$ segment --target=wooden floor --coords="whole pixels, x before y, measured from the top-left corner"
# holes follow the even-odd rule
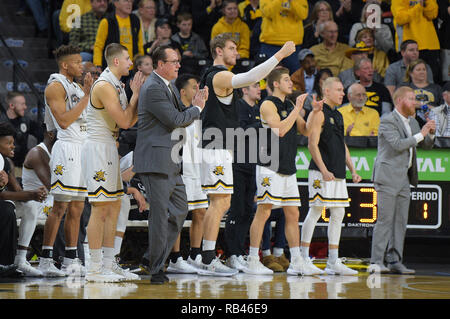
[[[369,274],[361,268],[357,276],[328,276],[298,277],[280,273],[268,276],[256,276],[241,273],[230,278],[190,275],[169,274],[170,282],[164,285],[151,285],[148,276],[142,276],[140,281],[116,283],[88,283],[81,279],[73,278],[51,279],[40,278],[12,279],[0,279],[0,299],[156,299],[310,299],[450,299],[450,265],[414,265],[417,272],[414,276]]]

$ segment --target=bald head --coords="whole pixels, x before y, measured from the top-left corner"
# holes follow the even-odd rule
[[[358,83],[353,83],[348,89],[348,98],[350,102],[354,108],[359,108],[359,109],[363,107],[367,101],[367,96],[366,92],[365,87]]]

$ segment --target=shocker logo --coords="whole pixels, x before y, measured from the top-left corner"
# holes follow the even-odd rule
[[[313,188],[316,189],[321,189],[321,187],[320,180],[316,179],[317,180],[314,180],[313,184]]]
[[[224,175],[224,167],[222,166],[216,166],[216,167],[213,171],[214,174],[218,176],[219,175]]]
[[[43,211],[43,212],[46,216],[50,216],[48,215],[50,214],[52,210],[52,206],[44,206]]]
[[[268,177],[264,177],[262,180],[261,185],[264,187],[269,187],[271,185],[270,182],[270,178]]]
[[[56,165],[55,170],[54,168],[54,173],[57,175],[63,175],[64,167],[63,165]]]
[[[95,175],[94,175],[93,179],[98,182],[102,182],[106,181],[105,175],[107,174],[103,171],[102,170],[95,172]]]

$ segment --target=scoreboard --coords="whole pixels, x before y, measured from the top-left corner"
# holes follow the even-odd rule
[[[411,187],[409,215],[406,236],[417,236],[450,237],[450,148],[435,148],[431,150],[424,150],[417,148],[417,158],[419,174],[419,186]],[[350,202],[350,206],[345,208],[345,215],[343,221],[342,238],[348,235],[352,237],[365,236],[370,236],[378,218],[377,193],[372,182],[372,171],[377,151],[376,147],[358,148],[348,146],[355,167],[358,173],[364,180],[360,183],[352,183],[351,174],[347,171],[347,188]],[[308,167],[311,159],[307,146],[299,146],[297,154],[297,180],[301,198],[300,217],[300,226],[308,213]],[[316,226],[328,226],[329,211],[324,209]]]

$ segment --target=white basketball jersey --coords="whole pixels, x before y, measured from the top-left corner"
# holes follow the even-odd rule
[[[39,187],[44,186],[37,175],[33,169],[29,169],[24,166],[22,172],[22,178],[23,190],[33,190],[38,188]],[[37,145],[37,146],[41,148],[47,153],[50,158],[52,156],[51,155],[46,146],[42,141],[41,143]]]
[[[92,99],[90,98],[87,108],[87,114],[86,118],[88,123],[87,134],[90,140],[96,140],[106,142],[114,142],[117,140],[119,132],[119,128],[115,121],[111,117],[104,107],[97,107],[92,104]],[[123,86],[119,79],[111,72],[109,68],[106,68],[94,84],[93,87],[100,81],[105,81],[111,84],[116,90],[122,109],[126,109],[128,102],[126,94]],[[91,95],[93,90],[91,89]]]
[[[201,170],[200,168],[202,161],[202,150],[199,146],[200,140],[202,135],[201,126],[201,120],[196,120],[186,128],[186,137],[185,142],[183,145],[183,177],[199,178]]]
[[[86,137],[86,108],[81,114],[78,119],[71,124],[67,129],[63,129],[60,127],[52,113],[45,99],[45,115],[44,122],[49,130],[57,129],[57,139],[66,141],[82,143]],[[62,84],[66,92],[66,110],[68,111],[72,109],[80,100],[84,96],[84,92],[80,86],[75,82],[70,82],[63,74],[55,73],[50,76],[47,85],[55,81],[56,81]]]

